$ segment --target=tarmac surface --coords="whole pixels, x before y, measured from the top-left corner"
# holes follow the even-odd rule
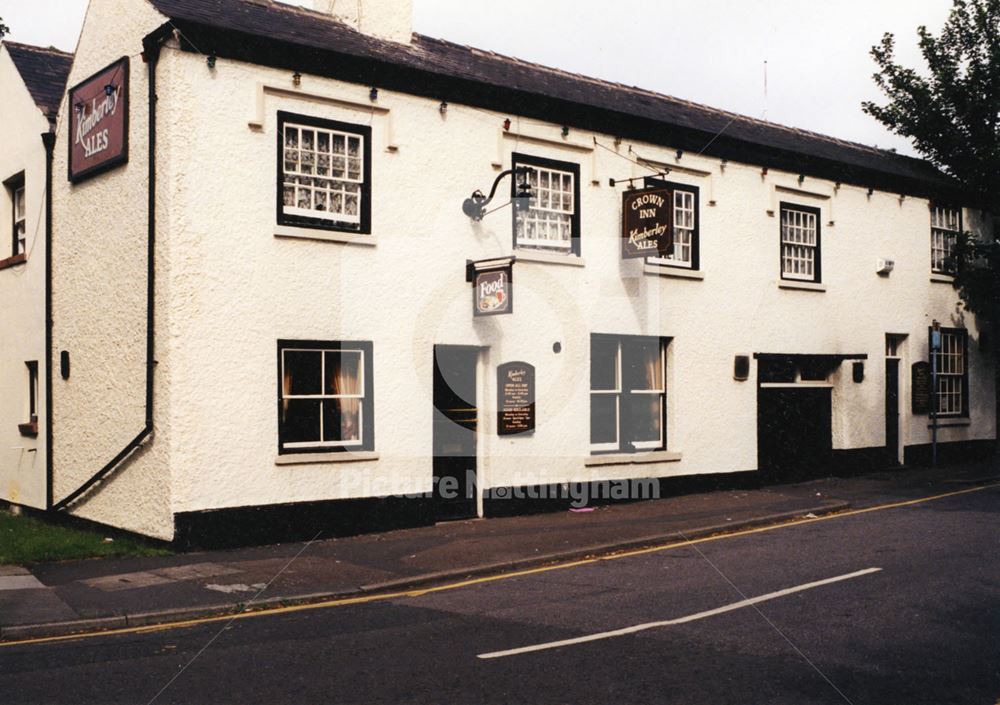
[[[691,540],[590,560],[563,562],[457,584],[441,584],[404,595],[281,610],[268,614],[194,622],[143,633],[100,634],[47,642],[0,645],[0,689],[5,702],[142,703],[241,702],[416,703],[753,703],[996,704],[1000,687],[1000,487],[979,466],[809,483],[770,491],[786,502],[825,499],[828,490],[850,498],[852,511]],[[435,548],[489,544],[506,531],[491,521],[433,527],[448,534]],[[398,564],[418,544],[409,531],[405,537],[383,536]],[[192,585],[243,580],[240,573],[182,579]],[[573,522],[599,513],[522,518],[531,521]],[[319,546],[333,556],[341,540],[309,545],[292,566]],[[682,498],[691,507],[740,500],[712,495],[714,499]],[[163,584],[116,591],[165,589]],[[487,527],[468,536],[462,526]]]
[[[513,570],[803,517],[880,504],[959,489],[1000,476],[999,469],[988,463],[936,469],[904,469],[845,479],[836,478],[756,490],[722,491],[600,507],[592,510],[443,523],[432,526],[355,537],[148,558],[88,560],[0,568],[0,641],[150,624],[279,604],[370,594]]]

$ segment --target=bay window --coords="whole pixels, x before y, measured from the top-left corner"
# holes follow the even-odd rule
[[[278,341],[279,372],[279,453],[360,450],[373,450],[372,346],[371,342],[352,342]]]
[[[591,338],[591,413],[590,432],[592,452],[632,452],[666,448],[666,411],[665,356],[666,340],[658,337],[634,336],[619,336],[595,334]]]

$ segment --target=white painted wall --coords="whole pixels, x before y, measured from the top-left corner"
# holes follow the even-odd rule
[[[0,115],[5,141],[0,153],[0,182],[23,171],[25,176],[27,262],[0,271],[0,423],[0,500],[40,508],[45,508],[46,477],[44,376],[45,372],[44,276],[45,249],[45,151],[40,135],[49,130],[49,123],[30,95],[7,50],[0,45],[0,94],[5,98],[0,104]],[[21,435],[17,425],[28,422],[28,372],[25,361],[39,361],[38,437],[34,438]],[[5,188],[0,194],[0,260],[12,255],[12,205]]]
[[[159,68],[156,433],[153,443],[77,510],[85,516],[168,539],[174,512],[431,490],[431,351],[434,343],[484,346],[480,483],[487,487],[637,476],[663,476],[753,470],[756,459],[756,365],[747,383],[732,380],[733,355],[760,352],[869,354],[865,383],[853,384],[848,364],[834,377],[834,446],[843,449],[883,445],[883,357],[885,332],[910,334],[902,376],[904,444],[927,443],[926,417],[908,416],[908,363],[921,358],[930,319],[950,320],[958,300],[949,285],[931,282],[928,202],[814,180],[743,165],[685,155],[678,164],[671,148],[622,143],[618,155],[593,147],[593,137],[610,148],[614,137],[573,131],[564,141],[558,126],[517,119],[504,135],[503,115],[453,104],[442,117],[438,103],[382,90],[373,109],[366,87],[306,76],[296,90],[288,73],[220,59],[213,72],[198,55],[183,54],[170,43]],[[73,351],[73,379],[56,382],[57,498],[106,462],[142,425],[145,293],[145,75],[139,61],[133,62],[131,156],[128,166],[75,188],[60,182],[57,221],[76,224],[57,236],[57,350]],[[277,338],[374,341],[376,460],[277,465],[277,343]],[[465,261],[511,254],[511,214],[504,210],[475,225],[460,210],[462,200],[510,165],[511,151],[581,163],[583,267],[522,260],[515,265],[515,314],[473,320]],[[276,111],[281,110],[373,126],[373,246],[278,236],[275,224]],[[681,454],[679,461],[640,466],[584,464],[589,455],[589,337],[592,332],[671,336],[668,358],[668,448]],[[630,146],[642,157],[674,167],[671,179],[700,186],[702,280],[666,277],[619,257],[620,188],[609,188],[607,179],[641,175],[626,158]],[[779,220],[767,213],[783,198],[823,209],[823,292],[779,288]],[[139,38],[162,21],[139,0],[94,0],[71,84],[121,55],[138,51]],[[495,434],[495,366],[520,359],[537,366],[538,428],[531,437],[498,438]],[[966,315],[971,337],[973,410],[970,426],[949,430],[943,441],[994,437],[990,362],[978,351],[975,323]],[[873,272],[878,256],[895,257],[897,269],[886,279]]]

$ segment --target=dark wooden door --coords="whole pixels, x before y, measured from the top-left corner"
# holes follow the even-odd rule
[[[886,457],[891,466],[898,465],[899,433],[899,359],[886,359],[885,417]]]
[[[793,481],[827,475],[831,469],[832,451],[832,405],[830,388],[789,387],[769,388],[763,387],[758,390],[758,467],[770,481]]]
[[[477,425],[478,414],[477,397],[477,364],[479,352],[477,348],[438,345],[434,347],[433,394],[433,453],[434,493],[437,517],[441,519],[456,519],[476,516]]]

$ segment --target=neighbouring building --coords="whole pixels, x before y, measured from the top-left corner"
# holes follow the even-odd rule
[[[0,113],[3,143],[0,159],[0,331],[0,500],[40,509],[48,508],[46,421],[46,280],[48,221],[47,211],[54,131],[73,56],[54,49],[6,42],[0,44],[0,95],[4,96]]]
[[[20,482],[52,489],[50,508],[157,538],[199,543],[209,531],[253,532],[277,518],[305,524],[421,507],[425,518],[488,515],[525,487],[539,493],[572,484],[755,472],[777,480],[841,467],[880,468],[927,457],[934,412],[942,457],[988,452],[996,436],[994,374],[987,340],[952,288],[947,256],[962,228],[993,238],[993,220],[943,175],[919,160],[411,33],[409,0],[318,3],[314,11],[261,0],[90,0],[56,133],[53,188],[50,470],[38,462]],[[933,385],[927,372],[933,326],[941,339]],[[41,341],[44,323],[37,315],[25,329]]]

